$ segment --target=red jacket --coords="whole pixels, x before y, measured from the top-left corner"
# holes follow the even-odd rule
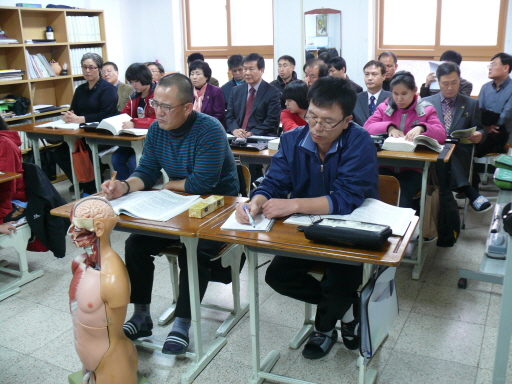
[[[150,88],[148,95],[145,99],[146,103],[144,110],[144,118],[139,118],[137,113],[137,109],[141,98],[141,93],[133,93],[130,97],[121,113],[125,113],[129,115],[134,123],[134,128],[148,128],[156,119],[155,112],[153,108],[149,105],[149,100],[154,97],[154,91],[156,87],[157,83],[153,81]]]
[[[284,133],[285,132],[287,132],[296,128],[300,126],[304,126],[308,123],[297,114],[291,113],[288,109],[284,109],[281,113],[280,118]]]
[[[0,130],[0,171],[5,172],[10,172],[23,173],[22,162],[22,157],[20,148],[21,142],[18,132],[7,130]],[[9,214],[12,210],[11,200],[18,200],[26,202],[27,198],[25,190],[25,184],[22,176],[21,177],[8,182],[0,183],[0,224],[3,223],[3,218]]]

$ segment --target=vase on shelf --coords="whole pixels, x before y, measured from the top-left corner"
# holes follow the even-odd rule
[[[61,73],[62,69],[58,62],[54,60],[51,60],[50,65],[53,70],[58,77]]]

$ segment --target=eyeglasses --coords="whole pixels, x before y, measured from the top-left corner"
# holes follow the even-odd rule
[[[345,120],[344,116],[339,122],[334,125],[331,124],[320,120],[319,119],[308,116],[308,111],[306,111],[306,114],[304,118],[308,123],[311,127],[315,127],[318,123],[322,129],[327,131],[335,129],[337,126]]]
[[[87,70],[92,71],[98,69],[98,67],[88,66],[84,66],[83,64],[82,69],[85,71],[89,71]]]
[[[231,72],[234,73],[243,73],[244,69],[240,68],[236,68],[238,69],[231,69]]]
[[[487,68],[494,68],[498,66],[500,64],[494,63],[489,63],[491,64],[487,65]]]
[[[154,101],[154,99],[150,99],[149,101],[149,105],[156,111],[159,107],[160,108],[166,113],[168,113],[173,109],[177,107],[185,105],[187,103],[183,104],[180,104],[172,107],[166,104],[164,104]]]
[[[151,70],[152,73],[162,73],[158,70]]]

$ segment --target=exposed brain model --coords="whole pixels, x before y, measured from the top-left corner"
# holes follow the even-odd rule
[[[72,264],[73,277],[69,291],[71,312],[74,326],[75,348],[83,364],[83,376],[82,383],[93,384],[136,384],[138,359],[135,348],[132,343],[125,335],[122,329],[130,296],[130,284],[125,265],[119,256],[110,246],[109,236],[118,219],[108,201],[99,197],[90,197],[75,204],[72,212],[69,233],[77,247],[83,247],[85,252],[74,260]]]

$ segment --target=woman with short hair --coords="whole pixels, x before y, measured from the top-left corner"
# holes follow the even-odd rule
[[[212,73],[210,66],[205,62],[200,60],[196,60],[189,65],[189,77],[194,87],[194,103],[193,108],[195,111],[203,113],[216,118],[225,126],[225,102],[224,95],[221,88],[208,83]]]

